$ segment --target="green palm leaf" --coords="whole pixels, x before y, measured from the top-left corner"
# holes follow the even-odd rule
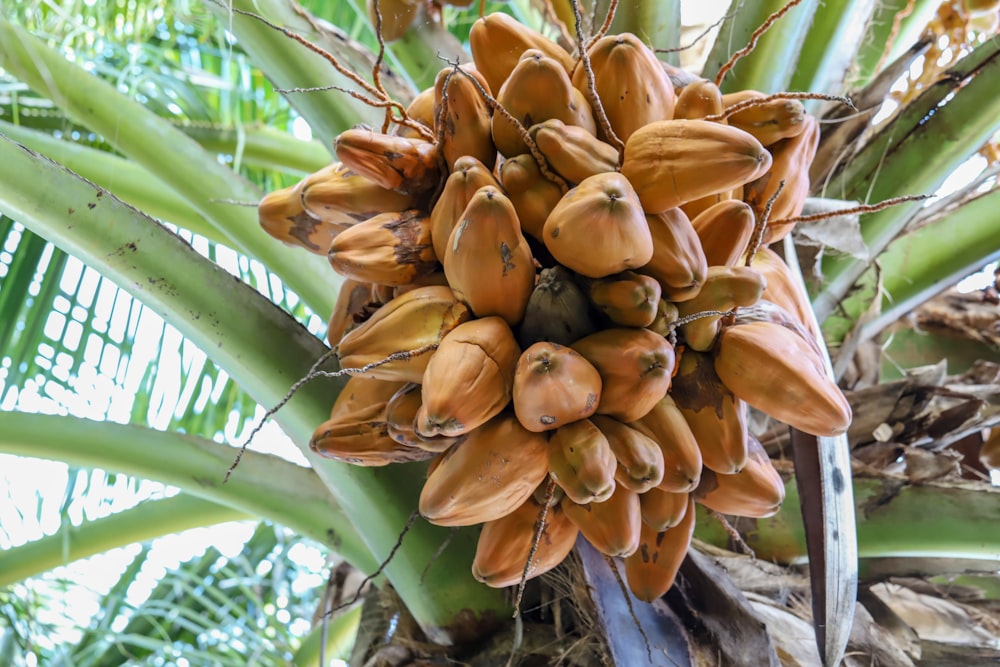
[[[946,176],[969,158],[1000,129],[1000,105],[992,91],[1000,61],[1000,46],[993,40],[982,45],[953,68],[953,78],[946,78],[930,88],[886,125],[826,187],[825,192],[831,196],[877,201],[903,195],[932,194],[944,181]],[[868,263],[838,256],[823,266],[826,283],[814,300],[814,307],[820,320],[827,319],[838,306],[845,309],[850,319],[847,323],[835,316],[824,325],[832,341],[842,340],[847,330],[872,298],[870,294],[855,294],[848,303],[842,303],[852,286],[868,269]],[[862,223],[862,237],[873,257],[881,254],[903,231],[909,219],[918,211],[919,203],[906,203],[866,216]],[[985,264],[989,253],[987,249],[980,265]],[[961,132],[952,132],[949,128],[961,128]]]

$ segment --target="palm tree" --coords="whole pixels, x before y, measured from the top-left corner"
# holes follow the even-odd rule
[[[375,470],[352,468],[315,456],[306,445],[343,384],[340,378],[318,378],[302,386],[273,417],[301,450],[308,468],[250,450],[228,476],[235,452],[218,440],[244,442],[259,406],[276,406],[327,350],[317,335],[334,302],[337,281],[324,260],[280,245],[263,233],[249,204],[325,165],[333,137],[356,122],[380,123],[380,113],[343,92],[354,83],[331,73],[330,63],[274,26],[319,44],[366,77],[379,43],[356,3],[303,7],[281,0],[190,6],[190,17],[153,2],[123,8],[26,6],[9,3],[0,22],[0,58],[7,94],[0,134],[0,231],[8,257],[0,256],[0,345],[5,359],[0,424],[2,451],[112,470],[177,486],[181,496],[148,501],[64,537],[18,547],[0,556],[5,585],[43,571],[70,558],[224,519],[251,516],[274,522],[327,548],[391,589],[409,624],[391,626],[417,654],[483,637],[510,616],[510,600],[466,576],[476,544],[474,530],[447,531],[411,517],[423,473],[417,463]],[[1000,549],[995,539],[983,541],[1000,510],[997,495],[987,484],[946,478],[949,451],[977,451],[996,414],[990,366],[911,374],[893,384],[881,365],[920,366],[955,357],[970,344],[943,333],[930,333],[914,354],[902,317],[1000,254],[994,134],[1000,126],[996,27],[955,4],[803,1],[778,20],[723,81],[724,90],[850,92],[859,112],[815,106],[828,122],[813,179],[816,194],[864,203],[933,191],[980,150],[990,166],[958,191],[927,207],[911,201],[833,225],[808,226],[798,238],[801,259],[816,258],[813,305],[846,387],[856,389],[852,444],[865,466],[855,483],[865,584],[903,575],[925,577],[981,571]],[[752,588],[746,559],[717,553],[710,562],[693,552],[669,600],[693,638],[736,664],[752,642],[798,657],[789,641],[806,586],[799,573],[771,570],[750,604],[712,568],[723,561],[745,590]],[[392,97],[403,101],[431,84],[444,59],[460,55],[474,14],[444,6],[439,20],[427,17],[427,6],[403,38],[387,47],[384,80]],[[852,646],[888,664],[915,664],[891,630],[893,618],[919,625],[884,589],[865,585],[858,625],[869,633]],[[786,505],[776,517],[740,528],[759,559],[791,564],[806,553],[795,485],[790,482]],[[612,30],[635,32],[663,49],[679,46],[679,3],[638,2],[619,8]],[[628,626],[629,610],[615,608],[616,582],[603,581],[584,548],[580,567],[535,595],[568,594],[582,575],[596,593],[584,596],[595,609],[577,624]],[[715,74],[783,2],[735,4],[705,57],[704,73]],[[143,328],[137,313],[116,329],[102,309],[114,295],[94,299],[95,287],[65,278],[83,267],[102,285],[112,280],[175,328]],[[87,368],[102,368],[141,397],[125,407],[95,404],[76,414],[58,396],[83,385]],[[551,18],[534,4],[516,2],[503,9],[556,35]],[[730,534],[708,519],[698,522],[704,549],[730,546]],[[919,637],[926,655],[995,650],[985,640],[962,648]],[[654,645],[661,626],[644,620],[651,609],[636,605],[631,613]],[[893,115],[873,126],[872,116],[888,95],[897,101]],[[201,603],[161,591],[153,599],[182,609]],[[994,579],[961,580],[995,601]],[[597,632],[621,654],[628,631]],[[306,119],[315,142],[293,137],[295,117]],[[48,400],[48,416],[26,410],[33,393]],[[536,650],[537,628],[526,623],[524,650]],[[996,362],[996,345],[980,345],[978,357]],[[901,558],[905,554],[966,559],[960,562]],[[768,441],[777,457],[785,443],[777,430]],[[181,398],[176,410],[161,408],[171,390]],[[203,351],[200,355],[176,340],[175,331]],[[771,603],[790,588],[795,594],[785,605]],[[152,631],[131,627],[123,636],[143,637]],[[375,647],[388,633],[375,632],[367,641]],[[744,627],[736,641],[721,628]],[[11,596],[12,619],[24,613]],[[768,619],[770,635],[752,629]],[[904,475],[884,471],[905,462]],[[285,104],[271,88],[287,89]],[[907,594],[928,594],[913,584]],[[233,660],[223,652],[207,660]]]

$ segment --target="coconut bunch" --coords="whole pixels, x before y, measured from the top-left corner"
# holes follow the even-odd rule
[[[571,550],[579,532],[606,555],[624,558],[627,582],[638,598],[651,601],[668,590],[693,535],[695,501],[724,514],[761,517],[775,513],[783,500],[785,485],[746,426],[749,405],[810,434],[844,433],[852,415],[840,390],[827,378],[807,300],[778,254],[766,247],[789,232],[809,190],[808,172],[818,141],[817,123],[798,102],[749,91],[726,97],[709,81],[677,75],[633,34],[608,35],[594,40],[583,59],[501,13],[479,18],[470,35],[474,64],[442,69],[433,88],[419,94],[390,133],[350,129],[336,139],[337,162],[260,202],[260,222],[275,238],[327,256],[344,280],[327,335],[351,377],[309,445],[321,455],[363,466],[430,459],[418,510],[427,521],[446,526],[483,525],[472,573],[490,586],[507,586],[556,566]]]

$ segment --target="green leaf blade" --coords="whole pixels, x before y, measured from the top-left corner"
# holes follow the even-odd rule
[[[285,247],[260,229],[254,209],[235,205],[226,200],[256,204],[262,196],[259,190],[221,163],[178,129],[60,55],[18,26],[0,19],[0,64],[40,92],[49,96],[72,117],[114,143],[121,151],[166,181],[239,249],[261,260],[277,273],[317,312],[328,313],[334,301],[325,286],[330,279],[330,271],[324,259]]]

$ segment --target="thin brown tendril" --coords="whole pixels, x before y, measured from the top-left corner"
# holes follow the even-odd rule
[[[449,93],[449,88],[452,77],[460,68],[456,59],[452,71],[447,74],[443,82],[441,95],[440,108],[435,120],[436,126],[436,135],[433,140],[438,147],[437,160],[442,177],[439,181],[429,201],[431,208],[435,205],[442,193],[446,183],[447,175],[451,170],[452,165],[448,164],[444,149],[445,132],[447,127],[446,118],[450,98]]]
[[[749,43],[743,48],[733,54],[730,58],[720,69],[716,76],[714,82],[718,87],[727,73],[735,66],[736,62],[752,52],[755,48],[760,37],[779,19],[792,8],[799,4],[803,0],[790,0],[786,5],[779,10],[773,13],[752,33]]]
[[[702,120],[714,122],[719,122],[726,119],[735,114],[750,108],[762,106],[772,101],[784,99],[795,100],[808,99],[840,102],[857,111],[853,101],[846,97],[828,94],[805,92],[781,92],[770,95],[743,100],[726,108],[719,114],[707,116]]]
[[[451,542],[455,534],[456,529],[452,529],[435,552],[431,556],[421,573],[419,583],[423,584],[427,574],[434,563],[446,549]]]
[[[618,152],[618,167],[620,168],[624,158],[624,144],[613,130],[602,103],[596,91],[595,77],[588,54],[588,48],[583,32],[583,22],[579,0],[570,0],[574,14],[576,35],[580,61],[586,76],[587,83],[586,96],[593,110],[597,115],[601,127],[608,141]]]
[[[721,317],[729,315],[731,311],[708,310],[697,312],[679,319],[673,322],[668,325],[670,330],[673,331],[682,326],[694,321],[708,317]]]
[[[349,573],[345,568],[348,564],[343,561],[337,565],[331,567],[323,593],[321,602],[323,613],[319,618],[321,625],[320,657],[319,665],[325,664],[325,653],[330,617],[326,613],[335,595],[339,598]]]
[[[410,128],[417,132],[421,135],[421,137],[429,141],[434,141],[434,135],[431,130],[418,120],[411,118],[408,114],[401,118],[393,117],[393,122]]]
[[[331,615],[335,612],[348,607],[358,601],[363,593],[365,586],[381,574],[392,560],[399,549],[402,545],[403,539],[419,516],[419,512],[415,509],[410,515],[407,521],[399,535],[396,542],[385,559],[372,574],[366,576],[359,585],[355,594],[348,600],[324,613],[324,617]]]
[[[612,557],[605,554],[604,558],[610,569],[625,599],[629,613],[636,627],[643,638],[650,663],[652,664],[652,651],[650,641],[643,628],[641,623],[636,614],[632,601],[632,597]]]
[[[354,72],[341,64],[334,55],[303,37],[292,31],[276,24],[255,13],[233,7],[228,7],[218,0],[212,0],[221,6],[226,6],[228,10],[257,20],[270,28],[280,32],[320,56],[330,64],[340,73],[365,89],[371,94],[378,96],[380,93],[378,89],[363,79]]]
[[[439,146],[443,146],[446,124],[446,118],[449,100],[449,87],[452,78],[460,68],[456,60],[454,65],[452,71],[447,74],[443,82],[440,106],[436,120],[436,134],[435,141]]]
[[[325,652],[327,640],[329,621],[325,608],[328,606],[328,600],[334,585],[335,574],[336,568],[331,567],[323,597],[324,611],[321,622],[321,636],[320,647],[319,664],[325,664]]]
[[[609,31],[615,16],[618,4],[618,0],[611,0],[603,23],[599,29],[590,39],[586,44],[586,50],[597,41],[603,37]],[[586,51],[582,50],[581,55]]]
[[[269,418],[279,411],[293,396],[302,386],[319,377],[340,377],[346,375],[361,375],[373,369],[394,361],[404,361],[420,355],[437,349],[438,343],[432,343],[413,350],[395,352],[380,360],[367,364],[360,368],[345,368],[338,371],[326,371],[318,370],[320,366],[337,353],[332,349],[327,351],[315,362],[306,375],[294,383],[285,395],[276,405],[265,412],[241,446],[233,462],[224,475],[223,483],[227,482],[232,473],[240,463],[242,457],[254,438],[262,429]]]
[[[494,112],[500,115],[514,126],[519,135],[528,147],[530,153],[536,162],[542,175],[548,180],[556,184],[564,194],[570,189],[567,181],[550,169],[546,160],[524,126],[493,97],[489,93],[472,74],[458,67],[457,60],[453,61],[441,58],[446,62],[454,66],[458,72],[472,81],[477,90]]]
[[[359,92],[336,85],[318,87],[294,88],[275,88],[276,92],[284,94],[296,93],[319,92],[334,90],[348,95],[373,108],[385,108],[388,115],[391,110],[399,111],[401,107],[399,103],[391,99],[375,100],[365,96]],[[421,137],[429,141],[434,141],[434,134],[421,122],[412,118],[404,112],[401,116],[390,116],[391,122],[408,127],[419,133]]]
[[[748,251],[745,265],[750,268],[753,258],[759,249],[764,237],[765,231],[769,223],[770,214],[774,204],[778,198],[784,187],[785,183],[784,179],[779,181],[775,192],[768,200],[765,205],[762,216],[755,222],[754,232],[748,247]]]
[[[315,377],[338,377],[344,375],[363,375],[364,373],[393,361],[406,361],[425,353],[435,351],[438,347],[438,343],[431,343],[418,348],[408,350],[395,352],[382,359],[365,365],[359,368],[346,368],[339,371],[332,372],[326,371],[315,371]]]
[[[567,45],[571,45],[573,40],[565,23],[559,18],[555,11],[552,0],[544,0],[543,4],[544,6],[543,11],[545,19],[559,30],[560,34],[560,40]]]
[[[688,45],[669,48],[656,48],[652,50],[657,53],[672,53],[684,51],[693,48],[701,40],[707,36],[710,32],[724,21],[735,15],[735,12],[731,12],[719,18],[715,23],[710,25],[701,33],[692,40]]]
[[[907,5],[901,10],[894,15],[893,23],[886,41],[885,47],[873,72],[881,72],[885,63],[894,45],[895,40],[901,28],[902,21],[914,11],[916,4],[916,0],[908,0]]]
[[[410,127],[429,140],[433,137],[425,127],[409,117],[404,106],[389,97],[381,83],[378,72],[381,62],[377,59],[376,68],[373,72],[376,84],[368,83],[356,73],[340,63],[336,56],[291,30],[278,25],[255,13],[229,6],[218,0],[210,0],[230,11],[255,19],[268,27],[281,33],[323,58],[338,72],[361,87],[369,94],[380,100],[371,100],[358,93],[345,91],[366,104],[378,108],[390,108],[398,111],[399,117],[392,117],[391,121]],[[279,89],[279,92],[310,92],[334,89],[339,91],[344,89],[332,86],[328,87]],[[381,51],[379,58],[383,57]]]
[[[381,82],[380,71],[384,59],[385,51],[385,45],[382,28],[383,24],[383,18],[380,7],[380,0],[373,0],[372,5],[375,16],[375,21],[374,28],[379,48],[372,69],[372,77],[374,86],[382,95],[385,99],[389,97]],[[388,133],[390,123],[392,119],[391,109],[387,108],[385,112],[385,116],[381,131],[384,134]]]
[[[225,204],[242,207],[253,207],[255,208],[259,206],[259,202],[250,202],[231,199],[210,199],[209,202],[212,203],[216,203]]]
[[[725,516],[714,510],[708,510],[709,515],[719,521],[723,528],[730,537],[732,541],[744,554],[756,559],[756,555],[753,549],[747,543],[742,536],[728,521]]]
[[[314,378],[319,371],[319,367],[336,354],[335,349],[330,349],[323,354],[313,364],[305,376],[294,383],[277,405],[268,410],[254,427],[242,445],[234,461],[224,475],[223,483],[227,482],[231,474],[239,464],[244,453],[256,435],[264,426],[267,420],[287,403],[297,390]]]
[[[848,122],[865,116],[869,116],[879,109],[879,105],[874,105],[850,114],[831,118],[817,118],[817,122],[821,125],[834,125]]]
[[[550,475],[541,508],[535,522],[531,547],[521,575],[515,600],[513,618],[517,618],[520,614],[520,607],[529,573],[532,569],[532,562],[539,546],[542,534],[546,526],[546,519],[549,507],[555,492],[555,481]]]
[[[590,5],[589,10],[586,14],[587,26],[587,31],[588,35],[593,35],[593,30],[597,22],[598,3],[595,2]],[[570,35],[569,47],[567,45],[567,52],[573,47],[574,41]],[[588,37],[588,47],[593,43],[593,39]],[[578,54],[570,52],[571,56],[577,56]],[[569,24],[567,23],[567,32],[569,29]]]
[[[933,197],[933,195],[908,195],[891,198],[874,204],[857,206],[820,213],[801,215],[774,221],[772,225],[782,225],[795,223],[814,222],[839,216],[877,212],[893,206],[908,202],[925,200]]]
[[[506,661],[504,667],[516,667],[517,663],[517,652],[523,642],[523,621],[520,615],[515,614],[515,625],[510,652]]]
[[[325,86],[286,88],[275,88],[276,92],[283,94],[318,92],[323,92],[332,90],[346,94],[366,104],[375,108],[387,108],[396,104],[390,100],[381,101],[372,99],[357,91],[333,84]]]

